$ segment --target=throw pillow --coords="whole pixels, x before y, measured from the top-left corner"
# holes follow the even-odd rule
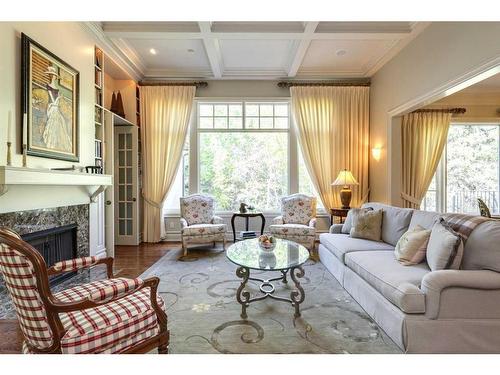
[[[395,255],[397,260],[404,265],[415,265],[421,263],[424,259],[426,255],[427,246],[431,232],[431,230],[426,230],[419,225],[418,225],[404,233],[398,241],[395,248]]]
[[[461,236],[457,233],[441,218],[432,228],[427,248],[426,256],[428,265],[432,271],[447,269],[459,269],[462,261],[464,245]]]
[[[383,210],[369,210],[363,212],[363,211],[353,215],[352,222],[352,227],[350,231],[350,236],[354,238],[360,238],[377,241],[381,241],[381,231]]]
[[[341,233],[346,234],[350,234],[350,233],[352,226],[352,221],[353,217],[357,215],[361,212],[364,212],[373,210],[373,208],[369,207],[367,208],[353,208],[349,210],[346,218],[341,229]]]

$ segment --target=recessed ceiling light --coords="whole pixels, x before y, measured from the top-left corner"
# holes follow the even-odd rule
[[[337,56],[342,56],[346,55],[347,51],[343,49],[339,49],[341,50],[337,50],[336,53]]]
[[[153,48],[152,47],[149,51],[151,54],[156,55],[157,53],[157,51]]]
[[[193,53],[196,51],[193,49],[187,49],[187,52],[189,53]]]

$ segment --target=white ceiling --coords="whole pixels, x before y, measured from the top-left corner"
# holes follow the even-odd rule
[[[147,78],[253,79],[370,77],[425,28],[428,23],[402,22],[103,22],[93,25],[93,31],[101,33],[101,39],[107,41],[122,57],[122,61],[131,69],[136,77]],[[149,53],[153,47],[157,54]]]

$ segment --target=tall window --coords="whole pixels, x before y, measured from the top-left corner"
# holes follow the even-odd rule
[[[448,139],[444,154],[437,172],[423,202],[423,209],[452,212],[471,213],[478,213],[477,197],[483,199],[493,213],[499,213],[500,167],[500,124],[452,124],[449,131]]]
[[[304,163],[291,122],[290,114],[290,105],[288,100],[256,100],[200,101],[195,104],[190,129],[190,133],[183,152],[182,164],[165,202],[164,213],[175,214],[179,213],[179,197],[197,192],[209,194],[215,198],[217,212],[235,211],[241,202],[246,202],[265,212],[278,212],[280,208],[280,197],[299,192],[318,197],[318,207],[321,211],[321,203],[312,183]]]
[[[189,194],[189,136],[185,143],[182,151],[182,155],[180,160],[180,164],[175,179],[164,203],[164,213],[176,213],[179,211],[180,197],[185,196]]]
[[[277,210],[279,206],[279,198],[288,193],[289,110],[287,102],[264,102],[202,103],[198,103],[198,133],[199,145],[198,150],[199,192],[212,195],[215,199],[219,211],[232,211],[242,202],[247,202],[263,210]]]

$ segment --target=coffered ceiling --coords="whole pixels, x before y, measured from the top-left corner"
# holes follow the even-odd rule
[[[142,79],[167,78],[240,79],[319,78],[370,77],[425,28],[428,23],[402,22],[103,22],[87,25],[117,51],[126,67],[133,71],[133,75]]]

